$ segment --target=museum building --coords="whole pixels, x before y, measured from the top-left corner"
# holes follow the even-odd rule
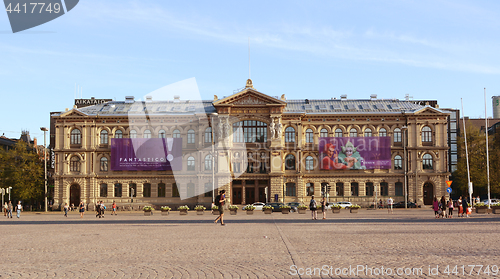
[[[378,99],[375,94],[366,99],[348,99],[346,95],[328,99],[309,99],[287,100],[284,95],[275,98],[255,90],[251,80],[247,80],[245,88],[227,97],[206,101],[182,100],[177,95],[171,100],[154,100],[149,96],[143,101],[135,101],[133,97],[126,97],[126,101],[111,101],[51,114],[51,147],[54,153],[54,209],[60,208],[65,203],[77,205],[81,200],[90,205],[102,200],[108,205],[114,201],[120,206],[167,205],[173,208],[182,205],[211,205],[214,191],[225,189],[229,203],[238,205],[256,202],[297,202],[307,204],[313,195],[320,197],[326,188],[330,202],[345,201],[367,206],[377,200],[386,200],[390,195],[396,201],[403,201],[406,193],[409,200],[421,204],[432,204],[432,197],[446,195],[446,181],[449,177],[447,121],[449,113],[438,108],[398,99]],[[112,146],[128,140],[132,143],[146,139],[179,139],[181,153],[164,169],[128,166],[121,170]],[[363,151],[363,146],[352,144],[364,138],[384,143],[379,151]],[[343,147],[321,142],[330,139],[343,143]],[[331,162],[330,168],[323,165],[326,159]],[[383,157],[385,161],[381,164],[376,159]],[[164,155],[170,154],[171,145]],[[174,161],[178,168],[173,170]]]

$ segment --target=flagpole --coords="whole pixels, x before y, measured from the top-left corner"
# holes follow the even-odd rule
[[[485,109],[485,118],[486,124],[485,122],[486,134],[486,146],[487,164],[487,169],[488,195],[488,209],[490,209],[491,200],[490,193],[490,185],[489,166],[489,155],[488,136],[488,120],[487,115],[486,96],[486,88],[484,88]]]
[[[472,206],[472,195],[473,191],[470,179],[470,171],[469,167],[468,154],[467,139],[466,130],[465,117],[461,117],[463,118],[464,134],[465,142],[466,160],[467,166],[468,184],[469,200],[471,203]],[[463,108],[463,101],[461,97],[461,101],[462,115],[464,115]]]

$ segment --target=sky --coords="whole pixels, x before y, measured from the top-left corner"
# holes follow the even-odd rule
[[[28,130],[31,136],[43,139],[42,127],[49,127],[49,112],[71,109],[74,103],[76,85],[82,88],[81,96],[123,101],[126,95],[140,97],[170,84],[194,78],[203,99],[213,100],[213,96],[224,97],[245,86],[246,79],[252,78],[255,89],[271,96],[285,95],[287,99],[330,99],[345,94],[350,99],[368,99],[372,93],[381,98],[404,99],[407,94],[415,100],[437,100],[441,108],[460,108],[463,98],[465,116],[477,118],[485,116],[484,91],[486,87],[487,115],[492,116],[492,96],[500,95],[500,1],[423,0],[367,1],[176,1],[84,0],[63,16],[42,25],[13,34],[6,12],[0,12],[0,114],[1,118],[0,133],[10,138],[19,138],[22,130]]]

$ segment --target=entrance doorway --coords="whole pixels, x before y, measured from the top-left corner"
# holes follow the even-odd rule
[[[70,205],[78,206],[80,203],[80,187],[78,184],[74,184],[70,186]]]
[[[232,189],[233,195],[232,203],[235,204],[241,204],[242,202],[242,188],[234,188]]]
[[[253,187],[249,187],[245,189],[245,203],[248,204],[253,204],[255,201],[255,188]]]
[[[433,191],[433,184],[429,182],[425,182],[423,188],[423,197],[424,205],[432,205],[433,203],[434,194]]]

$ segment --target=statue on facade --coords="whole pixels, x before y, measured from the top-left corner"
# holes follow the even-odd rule
[[[278,120],[278,121],[276,129],[277,133],[277,137],[281,139],[282,135],[282,125],[279,117]]]
[[[271,121],[270,125],[271,139],[275,139],[276,137],[276,133],[275,128],[274,117]]]

